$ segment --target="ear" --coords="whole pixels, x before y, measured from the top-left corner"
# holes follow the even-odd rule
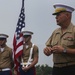
[[[6,44],[7,40],[7,39],[4,40]]]
[[[69,12],[67,12],[65,13],[67,18],[71,18],[71,13]]]

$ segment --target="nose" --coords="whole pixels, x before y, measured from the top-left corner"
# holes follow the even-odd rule
[[[55,18],[57,19],[58,18],[57,14]]]

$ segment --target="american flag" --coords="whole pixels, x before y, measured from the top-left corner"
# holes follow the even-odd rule
[[[14,56],[13,54],[14,58],[14,68],[17,72],[17,75],[19,75],[18,69],[20,64],[18,59],[21,55],[23,50],[23,35],[21,33],[22,29],[25,27],[25,21],[24,23],[25,17],[24,10],[24,6],[22,6],[21,10],[17,24],[16,30],[14,35],[13,44],[13,52]]]

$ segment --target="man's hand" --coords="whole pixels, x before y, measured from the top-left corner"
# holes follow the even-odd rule
[[[17,75],[17,71],[15,69],[14,71],[14,75]]]
[[[30,69],[28,65],[28,67],[24,66],[26,67],[22,67],[22,70],[27,71]]]
[[[44,53],[44,54],[48,56],[52,54],[52,48],[50,47],[46,47],[46,49],[45,47],[43,51]]]
[[[52,52],[55,53],[62,53],[64,49],[62,46],[59,46],[57,45],[52,47]]]

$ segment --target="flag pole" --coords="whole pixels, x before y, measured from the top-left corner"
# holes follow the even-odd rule
[[[22,0],[22,10],[23,8],[25,13],[24,1],[26,0]],[[24,29],[23,27],[22,32]],[[24,15],[25,15],[25,14],[24,13]]]
[[[24,0],[22,0],[22,8],[24,8]],[[23,57],[22,60],[22,67],[24,67],[23,61]]]
[[[24,6],[24,0],[22,0],[22,9]]]

